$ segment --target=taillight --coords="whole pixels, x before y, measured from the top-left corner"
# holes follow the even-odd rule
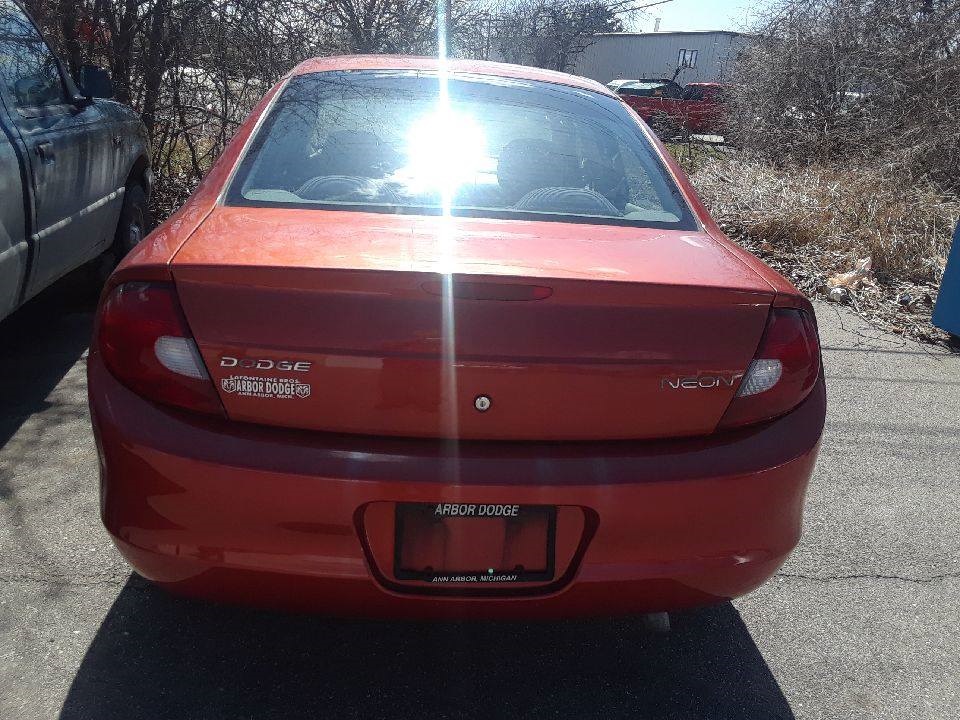
[[[785,308],[774,308],[770,313],[761,343],[740,384],[736,395],[719,424],[720,429],[736,427],[771,419],[790,411],[806,398],[818,380],[820,369],[820,350],[817,330],[812,317],[804,311]]]
[[[223,409],[183,314],[173,285],[168,283],[128,282],[119,286],[111,292],[100,309],[98,337],[98,348],[109,371],[126,386],[143,397],[156,402],[206,413],[223,414]]]

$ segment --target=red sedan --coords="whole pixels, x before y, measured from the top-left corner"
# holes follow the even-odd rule
[[[186,205],[138,246],[116,271],[104,292],[88,368],[90,405],[100,455],[102,518],[117,546],[140,574],[177,592],[219,599],[345,615],[545,617],[647,613],[722,600],[751,591],[776,571],[799,539],[804,495],[818,452],[826,402],[812,306],[786,280],[728,240],[703,208],[682,172],[642,122],[610,90],[592,81],[553,72],[493,63],[368,56],[308,60],[270,91]]]

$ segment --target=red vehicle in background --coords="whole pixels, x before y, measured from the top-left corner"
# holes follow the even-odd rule
[[[671,137],[685,133],[722,135],[726,85],[721,83],[690,83],[683,88],[673,79],[650,79],[626,80],[620,79],[608,83],[608,87],[616,93],[662,136]]]

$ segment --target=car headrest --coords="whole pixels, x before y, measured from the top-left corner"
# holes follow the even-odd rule
[[[537,188],[565,186],[575,187],[580,184],[577,177],[579,164],[577,158],[571,155],[562,153],[553,142],[537,138],[519,138],[511,141],[502,149],[498,163],[497,176],[500,187],[510,201],[515,201]]]
[[[514,204],[514,208],[523,211],[613,217],[622,217],[621,213],[606,197],[592,190],[576,188],[556,187],[546,187],[533,190],[524,196],[521,200]]]
[[[364,131],[350,131],[342,130],[332,132],[326,137],[317,159],[317,175],[327,175],[356,176],[370,178],[381,178],[391,169],[394,151],[382,142],[375,134]]]
[[[390,189],[384,186],[381,181],[375,181],[369,178],[358,177],[354,176],[331,175],[312,178],[296,190],[296,195],[304,199],[318,201],[360,203],[364,202],[393,204],[399,202],[396,194]]]

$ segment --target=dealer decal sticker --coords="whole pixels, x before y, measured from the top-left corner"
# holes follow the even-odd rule
[[[234,375],[221,380],[221,387],[225,393],[246,397],[253,397],[269,399],[283,399],[308,398],[312,392],[309,384],[296,379],[263,377],[240,375]]]

